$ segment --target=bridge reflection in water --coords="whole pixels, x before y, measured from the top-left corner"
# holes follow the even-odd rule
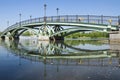
[[[19,56],[19,57],[33,61],[39,62],[43,62],[45,64],[50,65],[48,64],[57,65],[74,65],[91,66],[110,66],[108,65],[115,66],[120,66],[120,51],[118,50],[111,49],[109,48],[113,46],[106,43],[107,44],[104,44],[98,41],[75,41],[75,44],[74,41],[58,42],[54,43],[54,42],[41,41],[33,40],[27,40],[23,39],[19,41],[6,41],[3,43],[2,44],[6,47],[9,52],[14,53],[14,55]],[[117,62],[114,61],[118,60],[117,61]],[[87,48],[84,48],[85,47]]]
[[[27,39],[21,39],[18,41],[9,41],[5,40],[5,41],[0,43],[0,44],[6,48],[9,53],[11,53],[17,57],[19,57],[19,62],[18,64],[23,67],[22,65],[26,63],[25,59],[26,60],[33,62],[31,64],[36,65],[34,62],[37,62],[37,64],[41,63],[43,64],[39,66],[41,67],[30,68],[25,71],[33,69],[33,74],[38,75],[38,73],[41,73],[39,76],[40,76],[45,80],[53,80],[52,78],[53,78],[55,78],[57,80],[65,80],[71,78],[74,80],[74,79],[79,78],[76,80],[79,80],[84,77],[84,80],[88,80],[91,78],[91,80],[95,80],[99,78],[101,79],[99,80],[108,80],[111,78],[112,74],[113,71],[117,71],[116,75],[117,74],[119,73],[120,61],[120,51],[112,47],[115,46],[115,45],[107,43],[102,43],[102,42],[98,40],[94,41],[86,40],[70,41],[70,40],[62,42],[56,42],[39,41],[32,39],[31,40]],[[114,74],[112,78],[116,79],[116,76],[115,78]],[[38,71],[34,70],[37,68]],[[66,76],[62,77],[60,77],[64,75]],[[29,77],[25,78],[26,79]],[[51,79],[51,75],[52,77]],[[87,75],[87,79],[86,78]],[[28,69],[28,66],[27,67]],[[40,72],[39,71],[40,69]]]

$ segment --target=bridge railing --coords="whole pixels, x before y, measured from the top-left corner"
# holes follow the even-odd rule
[[[120,22],[118,21],[120,21],[120,17],[118,16],[107,16],[99,15],[101,16],[93,15],[63,15],[61,16],[54,16],[44,17],[31,19],[19,22],[11,26],[6,29],[7,30],[13,29],[13,28],[22,26],[23,25],[37,23],[41,23],[45,21],[48,22],[53,22],[58,23],[56,22],[61,23],[59,22],[63,23],[61,22],[74,23],[84,23],[89,24],[87,23],[92,24],[96,24],[100,25],[98,24],[102,25],[100,24],[107,25],[111,25],[118,26]]]
[[[65,16],[59,16],[47,17],[46,20],[48,22],[77,22],[90,23],[101,24],[103,24],[108,25],[106,24],[117,25],[118,23],[118,16],[106,16],[100,15],[102,16],[88,15],[69,15],[71,16],[67,15],[63,15]]]
[[[114,25],[118,25],[118,23],[119,17],[117,16],[106,16],[100,15],[102,16],[90,15],[65,15],[61,16],[52,16],[48,17],[36,18],[24,21],[21,22],[21,24],[26,24],[37,23],[44,22],[45,19],[47,23],[48,22],[78,22],[78,23],[80,22],[83,23],[81,22],[86,23],[98,24],[102,24],[109,25],[107,24]]]

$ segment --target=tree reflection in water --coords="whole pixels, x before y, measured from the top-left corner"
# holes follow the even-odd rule
[[[23,40],[19,41],[7,41],[1,42],[1,46],[2,44],[10,53],[14,54],[14,55],[19,57],[19,64],[21,67],[22,63],[21,59],[24,59],[29,60],[33,62],[39,62],[44,64],[44,78],[45,80],[48,75],[47,75],[49,71],[48,70],[49,68],[47,67],[52,65],[53,67],[56,66],[56,72],[60,72],[60,70],[64,70],[65,69],[60,69],[61,65],[62,67],[64,66],[68,67],[68,68],[72,66],[73,67],[74,65],[74,68],[83,67],[81,66],[86,67],[86,66],[92,68],[92,67],[96,68],[103,68],[112,67],[112,69],[118,69],[120,66],[120,51],[118,50],[111,49],[107,46],[114,46],[109,44],[105,44],[98,41],[77,41],[77,44],[73,44],[75,43],[74,41],[70,41],[54,42],[43,41],[31,40]],[[96,47],[96,49],[92,48],[87,48],[86,45],[86,44],[91,46]],[[109,77],[108,72],[106,72],[105,76],[108,77]],[[99,72],[95,74],[101,74],[101,72]],[[82,48],[84,45],[86,48]],[[103,47],[104,45],[104,49]]]
[[[60,42],[56,42],[40,41],[36,41],[38,40],[30,41],[24,40],[22,41],[6,41],[3,43],[6,48],[11,52],[18,56],[22,56],[22,58],[26,58],[27,60],[27,58],[33,61],[41,61],[48,64],[58,64],[58,60],[59,62],[59,64],[66,65],[74,64],[75,65],[94,65],[99,66],[99,65],[103,66],[107,65],[112,64],[112,60],[115,60],[113,59],[117,57],[119,58],[120,54],[119,55],[119,50],[112,50],[108,48],[109,49],[104,48],[106,49],[98,49],[93,50],[92,48],[92,50],[85,48],[87,49],[77,48],[75,47],[79,45],[83,44],[82,45],[90,43],[89,44],[93,46],[95,46],[93,45],[100,47],[100,46],[105,44],[98,42],[98,45],[96,40],[96,42],[94,41],[95,43],[88,41],[81,41],[77,42],[74,47],[74,45],[69,44],[70,42],[69,40],[67,44],[67,41],[63,42],[64,41]],[[108,63],[105,64],[104,61],[104,59],[105,61],[107,57],[108,59]],[[119,59],[118,58],[118,61],[119,63]],[[72,41],[71,42],[72,44]]]

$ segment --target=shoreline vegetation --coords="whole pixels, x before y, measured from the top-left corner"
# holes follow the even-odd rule
[[[78,32],[80,33],[76,33],[66,36],[66,38],[70,38],[74,39],[79,38],[84,38],[89,39],[90,37],[90,39],[103,38],[109,38],[109,34],[105,32],[94,32],[84,33]]]
[[[0,32],[0,36],[2,34],[1,30]]]
[[[80,32],[76,33],[66,36],[65,38],[71,38],[73,39],[82,38],[80,37],[85,38],[109,38],[109,34],[105,32],[91,32],[87,33]],[[28,32],[30,31],[27,31],[23,33],[22,36],[31,36],[35,34]]]
[[[91,32],[87,33],[83,32],[80,32],[76,33],[69,35],[65,37],[65,40],[70,41],[68,40],[73,40],[77,41],[78,40],[99,40],[99,41],[104,43],[108,43],[109,40],[111,44],[112,43],[115,44],[113,43],[118,44],[116,43],[120,44],[120,40],[116,39],[110,40],[109,39],[109,34],[105,32]],[[36,36],[34,34],[29,31],[27,31],[25,32],[20,36],[28,37],[27,36],[29,37],[32,36]],[[0,34],[2,33],[1,31]],[[1,37],[0,39],[1,41]]]
[[[83,39],[87,40],[86,39],[88,40],[91,39],[89,40],[94,39],[92,40],[97,39],[108,39],[109,38],[109,34],[105,32],[91,32],[87,33],[83,32],[77,32],[79,33],[75,33],[67,36],[64,38],[68,40],[70,39],[75,40],[79,39]],[[25,31],[21,36],[33,36],[34,34],[29,31]],[[2,33],[1,31],[0,34]]]
[[[109,40],[109,34],[106,32],[100,32],[94,31],[96,32],[88,32],[90,33],[80,32],[69,35],[65,37],[65,40],[103,40],[104,41]],[[22,35],[23,36],[34,36],[34,34],[29,31],[25,31]],[[114,42],[119,42],[120,44],[120,40],[111,40],[112,44]],[[0,34],[2,33],[1,31]]]

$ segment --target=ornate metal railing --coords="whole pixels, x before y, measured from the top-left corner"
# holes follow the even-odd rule
[[[48,23],[46,22],[56,22],[60,23],[58,22],[72,23],[81,23],[92,24],[105,25],[109,25],[118,26],[120,23],[120,16],[106,16],[100,15],[102,16],[92,15],[64,15],[60,16],[54,16],[44,17],[31,19],[19,22],[13,25],[12,25],[5,30],[7,30],[11,29],[12,27],[12,29],[16,27],[19,27],[26,24],[39,23],[44,22]]]

